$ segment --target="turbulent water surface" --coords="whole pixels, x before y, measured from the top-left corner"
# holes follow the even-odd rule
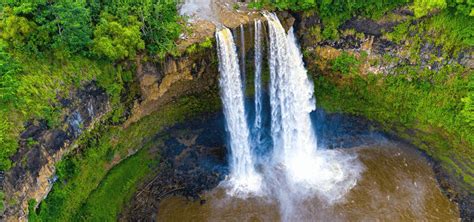
[[[459,216],[457,207],[444,196],[438,187],[430,165],[420,153],[403,145],[391,143],[373,145],[341,150],[341,152],[357,153],[360,160],[365,165],[366,169],[355,187],[345,195],[344,200],[332,205],[316,197],[303,200],[295,207],[298,221],[403,221],[457,221]],[[190,201],[178,196],[166,198],[160,205],[157,221],[282,221],[278,200],[260,197],[243,199],[230,196],[221,188],[217,188],[202,195],[203,201]]]

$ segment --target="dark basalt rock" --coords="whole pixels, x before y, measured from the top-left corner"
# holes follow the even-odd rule
[[[22,139],[26,139],[31,138],[35,140],[38,140],[42,132],[48,129],[48,127],[46,121],[39,121],[39,123],[37,125],[30,122],[25,125],[28,126],[24,128],[27,128],[20,134],[20,138]]]
[[[385,26],[378,23],[372,20],[366,19],[351,19],[341,26],[341,29],[354,29],[358,32],[364,33],[364,34],[368,35],[377,36],[378,37],[382,35],[382,30],[383,30]]]
[[[41,197],[43,192],[48,189],[47,187],[52,185],[50,179],[54,170],[54,163],[59,157],[62,150],[68,146],[82,134],[83,130],[87,129],[97,118],[108,111],[108,97],[105,91],[97,86],[96,82],[90,82],[78,90],[72,92],[68,99],[58,99],[62,105],[63,115],[62,119],[58,127],[50,128],[45,120],[27,122],[24,131],[20,134],[19,147],[18,152],[11,158],[16,165],[6,173],[0,182],[3,190],[5,192],[7,201],[16,202],[17,204],[7,205],[5,214],[0,216],[0,221],[4,215],[16,215],[15,217],[22,218],[26,217],[25,207],[30,198],[34,197],[37,198]]]
[[[202,191],[211,189],[217,186],[219,182],[223,180],[224,176],[228,174],[227,161],[227,154],[225,144],[225,133],[223,115],[219,114],[211,117],[193,121],[184,124],[180,124],[164,132],[160,133],[156,136],[156,140],[161,140],[165,138],[164,145],[152,149],[160,150],[161,162],[157,172],[151,180],[145,181],[133,198],[129,205],[121,216],[123,220],[134,221],[153,221],[159,205],[160,200],[170,195],[181,195],[193,199],[199,199],[199,195]]]
[[[364,145],[371,145],[379,143],[386,140],[387,135],[381,132],[377,124],[362,117],[349,115],[345,115],[338,113],[326,113],[323,109],[318,109],[311,114],[314,127],[315,126],[318,137],[318,147],[330,149],[339,148],[351,148]]]

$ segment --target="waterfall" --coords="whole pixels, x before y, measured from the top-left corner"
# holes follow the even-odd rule
[[[276,14],[264,14],[268,21],[270,45],[269,55],[270,77],[271,131],[273,142],[273,164],[284,170],[287,187],[281,192],[279,198],[283,209],[288,209],[297,202],[315,194],[330,204],[340,200],[356,183],[363,168],[356,156],[333,150],[318,149],[317,139],[311,119],[310,114],[316,108],[314,96],[314,85],[308,77],[294,32],[291,27],[287,35]]]
[[[220,75],[219,82],[221,90],[221,98],[223,103],[224,113],[226,120],[226,126],[229,136],[229,143],[231,154],[230,164],[231,164],[229,183],[230,183],[232,194],[242,194],[255,193],[259,192],[261,179],[255,170],[253,160],[250,144],[249,131],[245,113],[244,100],[244,93],[242,89],[242,82],[240,76],[239,62],[237,57],[236,48],[231,31],[226,28],[216,32],[216,37],[218,44],[219,69]]]
[[[274,154],[276,159],[284,164],[291,177],[294,182],[307,182],[314,177],[311,172],[307,175],[308,169],[312,164],[311,158],[316,155],[317,143],[316,138],[310,117],[310,112],[315,109],[315,102],[313,96],[314,87],[308,76],[302,60],[302,56],[299,49],[291,27],[287,36],[285,31],[275,14],[268,14],[267,18],[269,26],[270,44],[270,73],[271,77],[270,88],[270,102],[272,111],[271,115],[272,119],[271,131],[274,142]]]
[[[262,83],[262,24],[259,20],[255,22],[255,111],[255,117],[252,132],[247,124],[243,85],[237,52],[232,34],[229,29],[224,28],[216,33],[218,45],[221,96],[223,103],[227,130],[229,135],[230,157],[230,176],[222,184],[231,184],[230,192],[231,196],[245,197],[249,194],[268,197],[272,200],[277,200],[284,221],[301,221],[302,215],[306,212],[300,212],[297,206],[303,204],[310,198],[317,198],[325,204],[332,204],[341,200],[348,191],[354,187],[363,169],[355,154],[345,153],[338,150],[326,150],[318,147],[316,135],[310,114],[316,108],[314,96],[314,86],[306,71],[296,37],[292,28],[286,33],[276,14],[265,14],[268,24],[269,46],[268,61],[270,72],[269,101],[271,110],[269,114],[265,113],[262,104],[267,98],[263,96]],[[258,152],[253,152],[268,145],[271,150],[269,157],[261,158]],[[270,123],[270,134],[266,133],[262,120],[268,117],[264,115],[269,115]],[[259,173],[256,172],[255,164],[259,165]],[[244,64],[241,60],[240,66],[243,70]],[[272,141],[272,143],[259,143],[263,141]],[[245,59],[243,53],[240,59]]]
[[[254,24],[255,30],[255,44],[254,48],[255,54],[254,60],[255,66],[255,73],[254,84],[255,96],[254,100],[255,110],[254,131],[255,137],[255,145],[258,146],[260,142],[261,138],[261,131],[263,127],[262,124],[262,104],[263,102],[262,93],[263,95],[261,83],[262,81],[261,77],[262,67],[262,39],[261,32],[262,24],[260,20],[256,20]]]

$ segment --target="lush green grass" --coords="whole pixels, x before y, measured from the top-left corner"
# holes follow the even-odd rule
[[[346,52],[342,52],[340,56],[336,57],[331,63],[331,67],[334,72],[339,72],[343,74],[347,74],[354,73],[358,71],[357,68],[360,63],[354,55],[350,55],[350,54]]]
[[[75,217],[75,220],[86,221],[115,221],[125,204],[129,201],[136,190],[139,182],[149,174],[152,170],[156,170],[159,157],[158,153],[151,153],[149,149],[143,148],[134,155],[126,159],[112,169],[102,181],[98,188],[92,192],[81,209]]]
[[[4,203],[4,192],[2,191],[0,191],[0,213],[3,213],[5,208]]]
[[[43,201],[36,212],[30,212],[30,218],[35,218],[39,221],[71,221],[75,215],[83,216],[87,218],[107,218],[117,212],[130,193],[129,192],[111,193],[105,190],[108,186],[115,186],[119,189],[128,189],[138,182],[141,177],[137,176],[130,180],[126,177],[130,171],[124,167],[112,172],[94,194],[90,196],[105,177],[111,166],[112,161],[118,157],[124,158],[134,150],[139,149],[145,144],[149,138],[164,128],[192,117],[197,114],[214,111],[221,105],[217,93],[210,92],[196,97],[185,97],[172,104],[168,104],[155,113],[124,129],[120,127],[112,127],[108,129],[98,129],[82,138],[81,142],[83,143],[82,152],[66,157],[58,166],[59,181],[55,185],[45,201]],[[112,197],[108,195],[116,196],[117,203],[108,203],[112,212],[96,211],[91,208],[98,203],[105,203]],[[140,152],[136,158],[125,166],[136,167],[137,162],[144,161],[142,157],[148,157]],[[137,172],[142,175],[147,172]],[[89,197],[91,202],[86,202]]]

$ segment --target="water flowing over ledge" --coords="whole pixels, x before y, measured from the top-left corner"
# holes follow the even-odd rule
[[[224,113],[226,120],[226,128],[229,134],[229,144],[231,151],[231,169],[229,182],[232,186],[231,193],[237,194],[258,193],[260,188],[260,176],[255,172],[253,159],[250,148],[250,137],[249,128],[246,119],[244,103],[244,97],[238,59],[236,52],[236,48],[231,31],[225,28],[216,33],[216,37],[218,42],[219,65],[220,77],[219,82],[221,89],[221,97],[224,108]]]
[[[333,150],[318,149],[315,128],[312,123],[310,113],[315,110],[314,87],[306,72],[299,47],[292,28],[286,33],[280,22],[275,14],[265,14],[268,23],[270,84],[269,89],[269,101],[271,110],[269,114],[264,112],[262,108],[263,93],[261,79],[262,60],[261,45],[261,21],[255,21],[255,111],[253,125],[247,123],[246,106],[244,99],[242,82],[244,73],[242,63],[240,69],[236,48],[232,34],[228,29],[224,28],[216,33],[218,45],[221,97],[223,102],[230,149],[230,167],[231,171],[228,179],[223,182],[223,186],[227,187],[229,195],[244,198],[255,196],[265,196],[278,200],[282,217],[286,220],[293,220],[298,213],[292,207],[310,198],[316,197],[328,204],[332,204],[343,199],[344,195],[355,186],[360,175],[364,168],[355,154],[349,154]],[[266,143],[261,143],[263,134],[261,134],[262,122],[265,115],[269,116],[271,131],[270,139],[273,145]],[[257,150],[264,146],[270,146],[271,153],[257,154]],[[264,159],[259,155],[266,155]],[[255,166],[259,166],[257,171]]]

